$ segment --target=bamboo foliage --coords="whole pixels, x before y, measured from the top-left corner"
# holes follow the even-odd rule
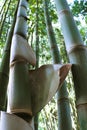
[[[58,97],[57,101],[58,107],[58,130],[62,130],[66,128],[68,130],[72,130],[72,126],[70,114],[70,108],[69,104],[68,93],[66,87],[66,83],[64,83],[60,90],[57,92],[57,97]],[[48,0],[44,0],[44,12],[46,23],[47,28],[47,32],[49,40],[50,45],[51,47],[51,51],[53,59],[53,62],[56,63],[61,63],[61,59],[57,45],[56,39],[55,36],[52,25],[50,15],[49,17],[48,6],[48,2],[49,4]]]
[[[86,63],[87,59],[87,50],[85,45],[84,47],[83,41],[77,28],[72,15],[69,8],[67,3],[66,0],[55,0],[57,10],[58,14],[61,24],[64,37],[66,45],[68,55],[69,55],[70,62],[73,64],[72,71],[74,81],[75,89],[76,99],[76,103],[78,115],[79,122],[80,128],[80,130],[86,130],[87,128],[87,122],[86,124],[87,118],[87,92],[86,94],[87,88],[87,61]]]

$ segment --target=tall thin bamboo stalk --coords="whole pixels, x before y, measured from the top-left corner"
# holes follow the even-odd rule
[[[3,27],[5,22],[6,16],[8,12],[11,1],[12,0],[9,0],[9,1],[6,11],[4,15],[3,21],[1,22],[0,31],[0,38],[2,33]]]
[[[1,15],[3,10],[4,10],[4,6],[5,7],[8,0],[5,0],[0,11],[0,15]]]
[[[39,66],[39,38],[38,25],[39,20],[38,15],[39,14],[38,9],[38,0],[36,0],[37,9],[36,10],[36,70]],[[39,114],[37,114],[34,118],[34,126],[35,130],[38,130],[38,126],[39,122],[38,118]]]
[[[37,7],[36,12],[36,68],[40,67],[39,66],[39,36],[38,25],[39,21],[38,14],[39,14],[38,7],[38,0],[36,0]]]
[[[69,104],[68,93],[66,88],[66,84],[64,83],[62,87],[58,92],[57,94],[58,96],[57,100],[58,108],[58,130],[62,130],[66,128],[68,130],[72,130],[72,126],[70,114],[70,108]],[[49,4],[48,0],[44,0],[44,13],[46,22],[47,32],[48,36],[51,49],[52,56],[53,58],[53,62],[56,63],[61,63],[61,59],[57,45],[56,39],[55,36],[52,25],[51,20],[48,9],[48,2]]]
[[[56,5],[58,15],[60,20],[63,33],[65,41],[67,52],[69,56],[70,62],[73,64],[72,71],[74,82],[75,88],[76,100],[76,104],[78,115],[79,122],[80,128],[80,130],[86,130],[87,128],[87,50],[85,45],[84,47],[83,41],[79,32],[76,25],[71,12],[70,11],[69,7],[66,1],[67,0],[54,0]]]
[[[0,110],[6,110],[6,106],[7,92],[7,88],[9,76],[9,68],[10,54],[11,43],[14,29],[15,24],[16,20],[17,8],[14,15],[14,19],[10,30],[8,34],[7,39],[5,46],[3,55],[2,60],[0,67]]]

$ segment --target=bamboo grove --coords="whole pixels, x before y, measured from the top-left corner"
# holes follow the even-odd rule
[[[38,0],[5,0],[1,1],[0,12],[0,130],[58,130],[65,130],[63,129],[72,130],[87,130],[87,125],[86,121],[87,119],[87,98],[86,94],[87,86],[87,80],[86,57],[87,53],[86,44],[87,40],[86,39],[85,26],[81,31],[81,25],[78,19],[84,16],[85,22],[86,24],[86,1],[79,1],[73,0],[74,2],[70,9],[66,0],[42,0],[44,1]],[[72,14],[75,10],[75,13],[80,11],[81,15],[75,14],[76,17],[79,16],[75,23],[75,21]],[[71,68],[71,72],[69,71]]]

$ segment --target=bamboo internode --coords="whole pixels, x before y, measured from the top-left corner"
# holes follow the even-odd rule
[[[11,50],[10,64],[12,64],[14,60],[15,61],[21,61],[19,60],[23,59],[29,63],[33,65],[35,65],[36,61],[36,57],[32,49],[29,45],[26,39],[25,39],[21,36],[16,34],[13,36]]]

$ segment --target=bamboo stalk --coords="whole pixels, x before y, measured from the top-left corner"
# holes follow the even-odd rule
[[[62,29],[65,41],[66,46],[70,61],[73,64],[72,71],[74,82],[75,87],[76,101],[78,116],[79,120],[80,130],[86,130],[87,128],[87,122],[86,124],[87,116],[87,111],[86,107],[87,101],[87,92],[86,94],[87,88],[87,50],[85,45],[84,47],[83,41],[78,30],[73,18],[72,14],[71,13],[67,3],[66,0],[55,0],[57,11],[61,24]]]
[[[69,104],[68,93],[66,87],[67,87],[66,83],[64,83],[61,88],[57,93],[57,97],[58,113],[58,129],[61,130],[65,129],[66,128],[68,130],[72,130],[72,125],[70,113],[70,108]],[[46,24],[48,37],[51,49],[52,56],[54,64],[55,63],[61,63],[61,59],[57,45],[56,39],[55,36],[52,25],[50,16],[48,10],[48,1],[46,0],[44,0],[44,12]],[[64,100],[61,100],[62,99]]]
[[[39,27],[39,19],[38,14],[39,16],[39,12],[38,8],[39,10],[38,4],[38,0],[36,0],[36,7],[37,5],[36,12],[36,68],[35,66],[36,70],[39,66],[39,32],[38,29],[39,31],[38,25]],[[34,126],[35,130],[38,130],[39,122],[39,112],[34,118]]]
[[[9,87],[9,92],[8,96],[9,102],[9,108],[11,113],[14,113],[20,117],[27,121],[26,116],[31,120],[32,113],[31,106],[31,92],[27,90],[29,89],[30,90],[29,86],[28,71],[28,63],[35,64],[36,61],[35,56],[32,50],[28,44],[26,39],[27,35],[27,17],[26,19],[27,14],[26,13],[28,4],[27,0],[20,0],[19,6],[18,9],[17,18],[15,26],[14,33],[12,41],[11,51],[10,62],[10,70]]]

